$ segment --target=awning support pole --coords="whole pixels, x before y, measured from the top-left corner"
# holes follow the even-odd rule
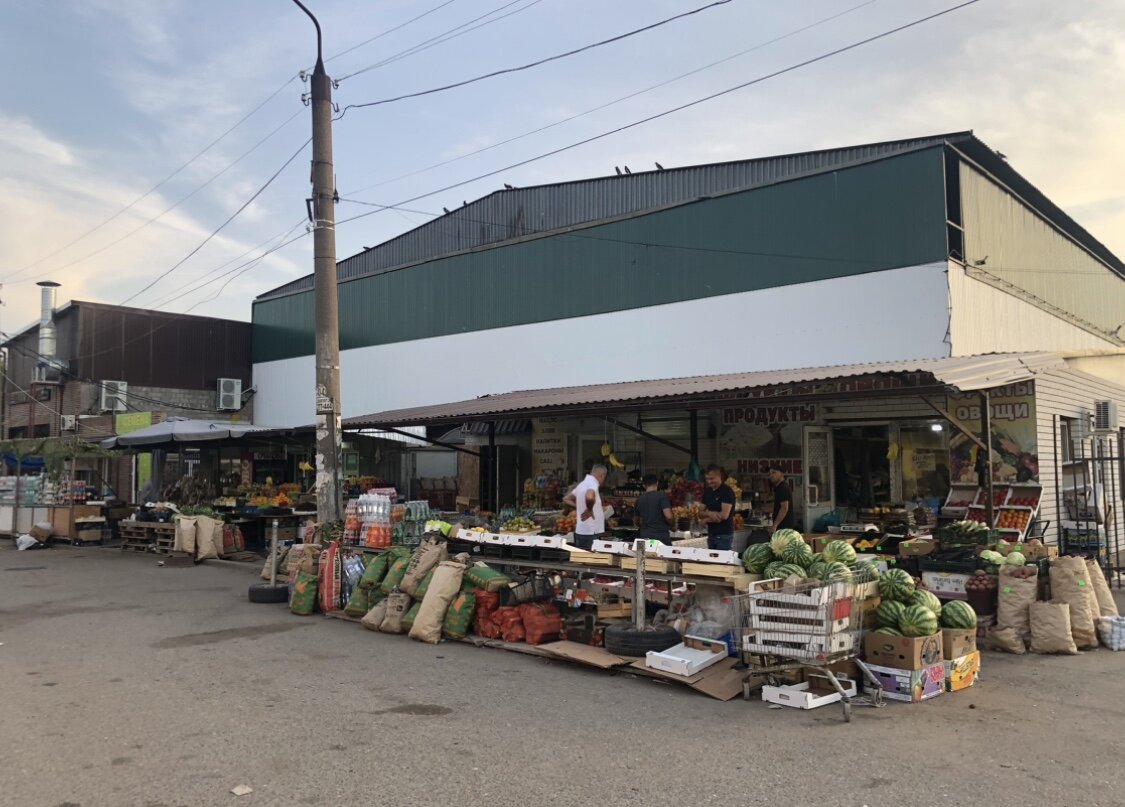
[[[698,442],[698,411],[693,408],[690,412],[690,451],[691,459],[698,464],[699,449]]]
[[[495,421],[488,421],[489,463],[488,498],[490,511],[495,512],[498,506],[499,471],[497,459],[496,430]]]
[[[946,410],[934,403],[929,399],[923,396],[922,400],[961,433],[983,450],[987,450],[985,442],[977,435],[970,430],[970,428]]]
[[[993,460],[992,441],[990,396],[988,390],[981,390],[980,397],[982,435],[985,444],[984,448],[986,469],[984,481],[986,520],[990,529],[995,528],[994,513],[993,486]]]

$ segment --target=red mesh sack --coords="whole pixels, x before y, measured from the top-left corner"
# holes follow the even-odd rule
[[[519,610],[525,633],[526,640],[529,644],[537,645],[547,641],[554,641],[558,639],[562,629],[562,616],[553,605],[548,603],[533,603],[519,606]]]

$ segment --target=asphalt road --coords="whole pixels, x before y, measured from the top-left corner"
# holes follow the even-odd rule
[[[807,713],[739,700],[723,703],[673,685],[456,643],[430,646],[323,617],[294,617],[282,606],[248,604],[249,570],[209,564],[187,569],[158,568],[154,558],[98,549],[15,552],[5,540],[0,554],[0,804],[24,807],[155,807],[179,805],[755,805],[963,805],[1125,805],[1125,773],[1120,763],[1125,655],[1103,650],[1069,658],[987,654],[978,686],[919,705],[891,704],[880,710],[856,709],[852,724],[843,724],[836,706]],[[238,784],[254,788],[246,797],[229,793]]]

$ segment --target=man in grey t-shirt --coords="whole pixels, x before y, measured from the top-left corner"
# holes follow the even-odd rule
[[[659,480],[654,474],[647,474],[642,481],[646,491],[638,498],[634,508],[640,538],[659,540],[666,544],[670,543],[670,535],[669,528],[673,520],[670,500],[666,493],[658,490]]]

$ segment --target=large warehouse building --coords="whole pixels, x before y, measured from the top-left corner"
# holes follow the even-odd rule
[[[339,263],[342,406],[345,417],[522,389],[798,367],[1034,350],[1118,350],[1125,344],[1125,265],[970,132],[829,150],[500,191]],[[264,294],[253,303],[256,421],[283,427],[311,422],[314,394],[313,292],[311,275]]]
[[[751,505],[767,501],[766,469],[773,462],[787,470],[799,523],[808,529],[834,508],[909,501],[952,502],[964,486],[971,500],[981,470],[983,394],[991,400],[994,476],[1016,501],[1020,484],[1034,488],[1036,529],[1061,541],[1099,532],[1125,542],[1122,448],[1125,423],[1125,264],[970,132],[500,191],[339,263],[342,409],[350,429],[425,426],[431,438],[452,429],[481,456],[456,463],[461,498],[497,506],[525,501],[529,491],[564,487],[610,444],[627,468],[663,471],[716,460],[738,475]],[[300,426],[313,420],[313,278],[307,277],[258,297],[253,310],[256,421],[272,426]]]

